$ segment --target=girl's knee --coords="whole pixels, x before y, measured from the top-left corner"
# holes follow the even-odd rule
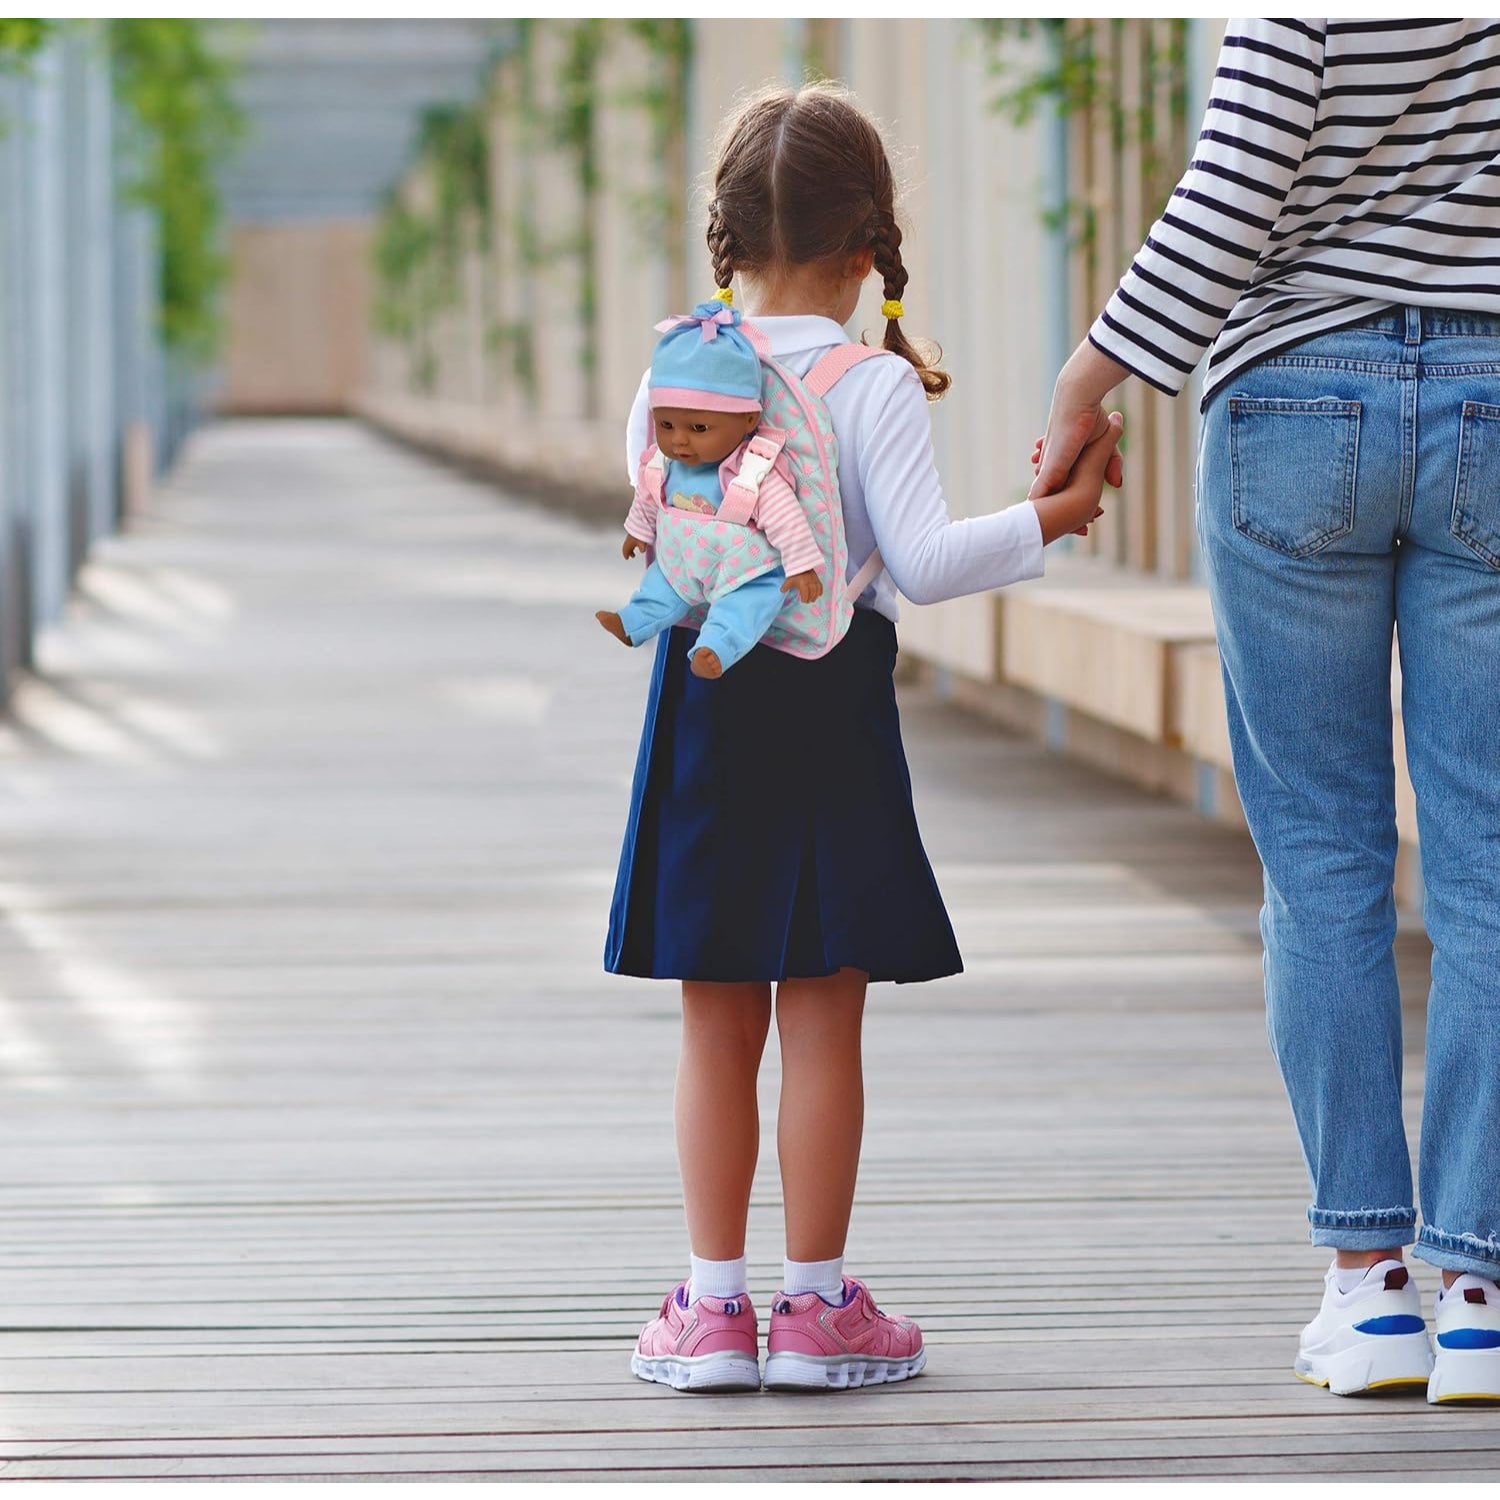
[[[770,1026],[771,1002],[769,985],[727,985],[688,983],[683,985],[683,1024],[697,1037],[721,1046],[758,1050],[763,1047]]]
[[[776,1009],[778,1032],[784,1044],[806,1037],[816,1037],[820,1042],[857,1041],[860,1034],[868,976],[859,971],[846,969],[825,978],[783,981],[777,988]]]

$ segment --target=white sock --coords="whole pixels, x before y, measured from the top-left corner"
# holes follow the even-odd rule
[[[1348,1296],[1361,1284],[1369,1268],[1368,1266],[1342,1267],[1334,1266],[1334,1285],[1341,1296]]]
[[[730,1260],[715,1261],[691,1256],[691,1270],[688,1291],[689,1303],[701,1297],[732,1298],[747,1294],[747,1262],[745,1256]]]
[[[1340,1296],[1348,1296],[1362,1284],[1375,1267],[1371,1265],[1350,1267],[1339,1267],[1335,1261],[1333,1267],[1334,1285]],[[1376,1263],[1387,1270],[1395,1266],[1403,1264],[1397,1257]]]
[[[841,1257],[815,1262],[799,1262],[789,1259],[785,1259],[782,1289],[789,1296],[815,1291],[832,1306],[842,1304],[844,1293],[842,1270],[845,1258]]]

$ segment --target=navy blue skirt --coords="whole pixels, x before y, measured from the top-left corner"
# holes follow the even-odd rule
[[[961,954],[917,829],[893,683],[897,648],[895,626],[877,612],[857,608],[845,639],[821,660],[808,661],[759,645],[717,680],[697,679],[687,667],[693,632],[674,627],[659,638],[606,944],[606,970],[634,976],[728,982],[827,976],[846,966],[866,971],[874,981],[921,981],[961,972]]]

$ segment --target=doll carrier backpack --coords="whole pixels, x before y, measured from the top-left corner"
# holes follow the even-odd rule
[[[761,358],[762,417],[735,478],[727,485],[718,512],[706,515],[661,505],[666,460],[658,450],[646,464],[646,476],[658,497],[656,559],[674,588],[694,605],[682,623],[693,630],[701,628],[709,600],[780,565],[779,556],[762,531],[749,524],[762,482],[780,457],[786,458],[796,495],[821,554],[823,591],[817,600],[805,604],[793,593],[763,637],[762,643],[801,658],[818,659],[839,643],[848,629],[855,600],[884,568],[877,549],[847,582],[848,552],[838,485],[838,445],[824,397],[850,368],[885,351],[853,343],[834,347],[801,378],[773,360],[764,334],[748,322],[740,325]]]

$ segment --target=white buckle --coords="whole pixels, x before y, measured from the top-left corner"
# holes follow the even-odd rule
[[[747,449],[738,472],[731,484],[745,489],[757,496],[762,482],[775,464],[775,456],[758,453],[752,449]]]

